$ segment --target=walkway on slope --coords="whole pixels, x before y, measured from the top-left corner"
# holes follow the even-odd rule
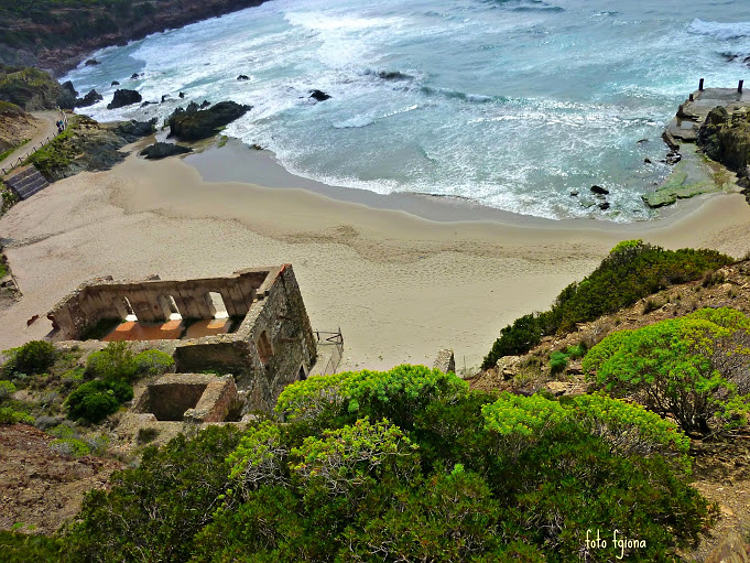
[[[24,159],[34,152],[34,147],[38,147],[42,142],[57,134],[56,122],[61,118],[61,113],[56,110],[31,112],[31,114],[37,121],[37,128],[33,137],[26,143],[20,147],[0,162],[0,170],[4,168],[8,169],[21,158]]]

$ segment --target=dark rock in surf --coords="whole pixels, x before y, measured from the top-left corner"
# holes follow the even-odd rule
[[[131,120],[120,124],[115,127],[114,131],[128,142],[134,142],[139,139],[152,134],[156,132],[156,127],[157,119],[154,118],[148,121],[143,121]]]
[[[75,107],[88,107],[95,104],[103,99],[103,98],[95,89],[91,89],[83,98],[78,98],[75,103]]]
[[[237,77],[238,82],[239,81],[245,81],[249,80],[249,77],[247,75],[241,74]]]
[[[310,96],[309,97],[319,102],[327,100],[331,98],[331,96],[320,90],[316,89],[315,89],[310,92]]]
[[[607,195],[610,193],[609,190],[598,185],[592,185],[590,189],[591,192],[598,195]]]
[[[107,105],[107,109],[115,109],[138,103],[142,101],[142,96],[136,90],[119,89],[115,91],[112,101]]]
[[[251,106],[241,105],[231,101],[217,103],[207,109],[198,109],[197,104],[191,103],[187,110],[179,108],[170,116],[167,122],[170,127],[170,135],[186,141],[194,141],[210,137],[218,133],[219,129],[240,117],[250,110]]]

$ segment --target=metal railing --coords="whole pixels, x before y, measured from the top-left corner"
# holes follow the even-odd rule
[[[66,114],[60,110],[62,115],[63,129],[56,134],[53,134],[48,136],[40,142],[37,143],[31,146],[31,151],[24,156],[20,156],[6,167],[0,167],[0,175],[4,176],[8,174],[13,170],[25,162],[29,157],[52,141],[60,134],[66,130],[68,126],[68,119]],[[26,145],[22,145],[20,148]]]

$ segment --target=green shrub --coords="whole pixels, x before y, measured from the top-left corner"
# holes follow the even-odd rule
[[[602,262],[598,268],[580,282],[571,284],[562,291],[549,311],[525,315],[504,328],[483,362],[482,369],[490,369],[502,356],[524,354],[539,343],[543,335],[570,332],[577,323],[592,321],[604,314],[614,312],[671,285],[696,280],[732,262],[731,258],[715,251],[686,249],[671,251],[636,240],[620,242]]]
[[[568,356],[566,353],[559,351],[555,351],[550,354],[550,360],[549,362],[551,374],[554,375],[562,373],[567,367],[568,361]]]
[[[57,453],[67,456],[76,457],[82,457],[90,454],[91,450],[85,442],[75,438],[59,438],[54,440],[50,444],[50,448]]]
[[[34,424],[34,418],[25,412],[17,411],[10,407],[0,407],[0,424],[11,424],[22,423],[32,425]]]
[[[97,423],[118,410],[120,404],[133,399],[133,389],[127,382],[116,380],[104,380],[98,379],[81,384],[69,395],[65,402],[69,417],[74,420],[83,419],[92,423]]]
[[[54,363],[57,355],[55,347],[47,341],[31,341],[12,351],[10,362],[12,371],[19,373],[32,374],[38,374],[43,373],[49,369]]]
[[[747,376],[747,369],[750,353],[746,343],[750,337],[750,319],[740,312],[727,308],[703,309],[686,316],[663,321],[634,330],[613,333],[588,352],[582,365],[590,379],[615,396],[631,396],[651,410],[661,415],[674,417],[685,431],[705,434],[732,421],[741,423],[750,401],[750,383]]]
[[[151,349],[137,354],[133,359],[135,363],[137,374],[145,376],[157,376],[173,370],[174,366],[174,361],[171,356],[159,350]]]
[[[11,381],[5,380],[0,380],[0,400],[5,399],[11,395],[16,391],[16,387]]]
[[[577,561],[588,529],[620,530],[624,536],[644,540],[646,548],[624,549],[626,558],[647,561],[675,560],[678,550],[693,545],[711,522],[712,510],[689,482],[688,440],[676,425],[647,410],[604,395],[583,396],[557,401],[540,396],[492,395],[468,391],[464,382],[426,368],[403,366],[385,373],[363,372],[313,378],[289,387],[277,406],[287,421],[262,420],[241,435],[230,427],[211,427],[190,440],[181,435],[162,448],[146,447],[140,466],[114,474],[111,490],[90,492],[76,523],[63,539],[71,561],[149,559],[164,561],[347,561],[351,560],[428,561]],[[613,547],[587,554],[590,561],[610,561],[621,554]],[[382,412],[402,410],[397,419],[384,419]]]
[[[138,366],[135,361],[134,355],[127,342],[111,342],[102,350],[90,354],[87,359],[86,372],[88,376],[93,378],[97,377],[106,380],[121,380],[130,381],[134,380],[138,371]]]
[[[7,563],[50,562],[60,560],[61,539],[37,534],[31,534],[0,530],[0,553],[2,553],[2,560]]]
[[[181,434],[160,449],[150,445],[145,449],[139,467],[113,473],[109,491],[95,490],[88,493],[84,500],[83,507],[65,540],[69,561],[140,561],[145,553],[153,561],[186,561],[190,558],[195,534],[212,519],[213,512],[218,508],[217,499],[226,485],[229,467],[224,458],[238,445],[239,432],[231,426],[206,428],[191,441]]]

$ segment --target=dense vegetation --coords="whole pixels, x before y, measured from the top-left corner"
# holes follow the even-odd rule
[[[613,395],[631,397],[660,415],[673,417],[685,431],[703,434],[744,423],[750,406],[750,318],[738,311],[726,308],[700,310],[686,316],[662,321],[636,330],[622,331],[611,334],[590,350],[584,359],[583,366],[590,378]]]
[[[47,73],[39,69],[28,67],[13,67],[0,64],[0,100],[11,103],[27,111],[45,109],[53,109],[59,105],[63,107],[72,107],[70,95]],[[0,31],[0,35],[4,32]]]
[[[31,341],[18,348],[7,351],[8,359],[2,367],[0,383],[0,423],[24,422],[35,425],[45,430],[69,423],[74,432],[62,429],[52,435],[82,449],[73,440],[82,441],[83,432],[75,428],[75,422],[85,425],[99,422],[119,409],[120,405],[133,397],[132,383],[139,378],[161,374],[174,369],[174,361],[170,356],[158,350],[147,350],[135,355],[125,342],[111,343],[102,350],[89,354],[83,367],[80,350],[74,349],[63,353],[46,341]],[[38,399],[18,400],[12,398],[13,392],[23,388]]]
[[[504,328],[483,362],[482,369],[493,368],[499,358],[509,355],[519,355],[527,352],[541,341],[542,336],[572,331],[577,323],[592,321],[604,314],[612,313],[670,285],[699,279],[706,274],[732,262],[731,258],[712,250],[684,249],[673,251],[634,240],[622,242],[615,247],[595,271],[580,282],[571,284],[559,294],[550,310],[523,316]]]
[[[670,561],[678,547],[692,544],[711,521],[713,510],[689,484],[688,440],[674,424],[640,407],[601,395],[587,395],[559,402],[540,396],[490,395],[471,391],[458,377],[417,366],[401,366],[388,372],[357,372],[310,379],[291,385],[280,395],[274,418],[260,420],[241,434],[232,427],[211,427],[190,440],[182,435],[160,449],[148,447],[139,466],[114,474],[111,490],[90,492],[77,521],[56,539],[36,541],[29,549],[46,550],[49,560],[78,561],[142,560],[213,562],[248,561],[420,560],[424,561],[577,560],[583,553],[592,561],[612,560],[618,549],[585,549],[586,529],[620,530],[625,536],[645,541],[645,546],[626,550],[625,555],[649,561]],[[24,546],[17,537],[0,538],[18,552]]]

